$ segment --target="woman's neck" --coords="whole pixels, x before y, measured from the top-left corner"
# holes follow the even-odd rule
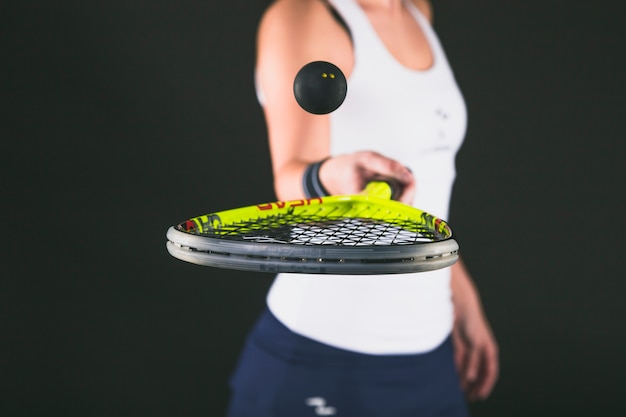
[[[357,3],[366,11],[377,11],[395,14],[401,12],[403,8],[403,0],[357,0]]]

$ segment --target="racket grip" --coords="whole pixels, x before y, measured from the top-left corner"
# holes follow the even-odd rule
[[[393,179],[389,178],[377,178],[367,184],[363,192],[364,195],[373,196],[384,199],[390,199],[394,200],[398,198],[401,193],[402,189],[401,184],[397,181]]]
[[[403,187],[401,183],[393,179],[386,179],[385,182],[391,190],[391,194],[390,199],[394,200],[398,200],[403,191]]]

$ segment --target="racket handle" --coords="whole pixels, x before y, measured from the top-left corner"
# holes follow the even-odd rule
[[[364,195],[372,196],[380,198],[389,200],[391,199],[395,200],[399,196],[402,189],[401,185],[395,180],[388,178],[381,178],[368,183],[362,193]]]

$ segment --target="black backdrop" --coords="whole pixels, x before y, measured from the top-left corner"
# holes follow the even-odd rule
[[[207,211],[274,199],[264,125],[253,91],[254,37],[258,18],[268,2],[133,1],[0,2],[0,130],[3,234],[0,291],[0,416],[222,416],[228,397],[227,382],[245,335],[263,304],[270,276],[198,268],[172,259],[164,249],[164,232],[171,223]],[[619,415],[626,367],[624,328],[623,205],[624,181],[624,30],[617,5],[567,2],[435,1],[436,24],[469,105],[469,135],[460,153],[451,219],[501,346],[502,375],[490,400],[472,406],[477,416],[554,416],[586,411],[593,415]]]

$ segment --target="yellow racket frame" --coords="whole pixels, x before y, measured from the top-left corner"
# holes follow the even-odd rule
[[[275,272],[330,273],[344,274],[380,274],[418,272],[442,268],[453,264],[458,258],[458,244],[452,237],[452,231],[447,223],[433,215],[408,205],[391,200],[392,189],[386,182],[377,181],[369,184],[361,194],[348,196],[333,196],[266,203],[212,213],[194,217],[168,230],[168,251],[176,258],[196,264],[223,268]],[[254,231],[255,222],[261,219],[270,220],[287,216],[311,215],[312,214],[326,221],[353,219],[402,223],[402,229],[421,235],[426,229],[428,237],[417,243],[402,245],[357,245],[353,246],[313,244],[309,245],[280,242],[270,239],[253,241],[243,241],[238,234]],[[251,224],[250,230],[242,229],[241,224]],[[230,237],[233,233],[238,235],[234,238]]]

